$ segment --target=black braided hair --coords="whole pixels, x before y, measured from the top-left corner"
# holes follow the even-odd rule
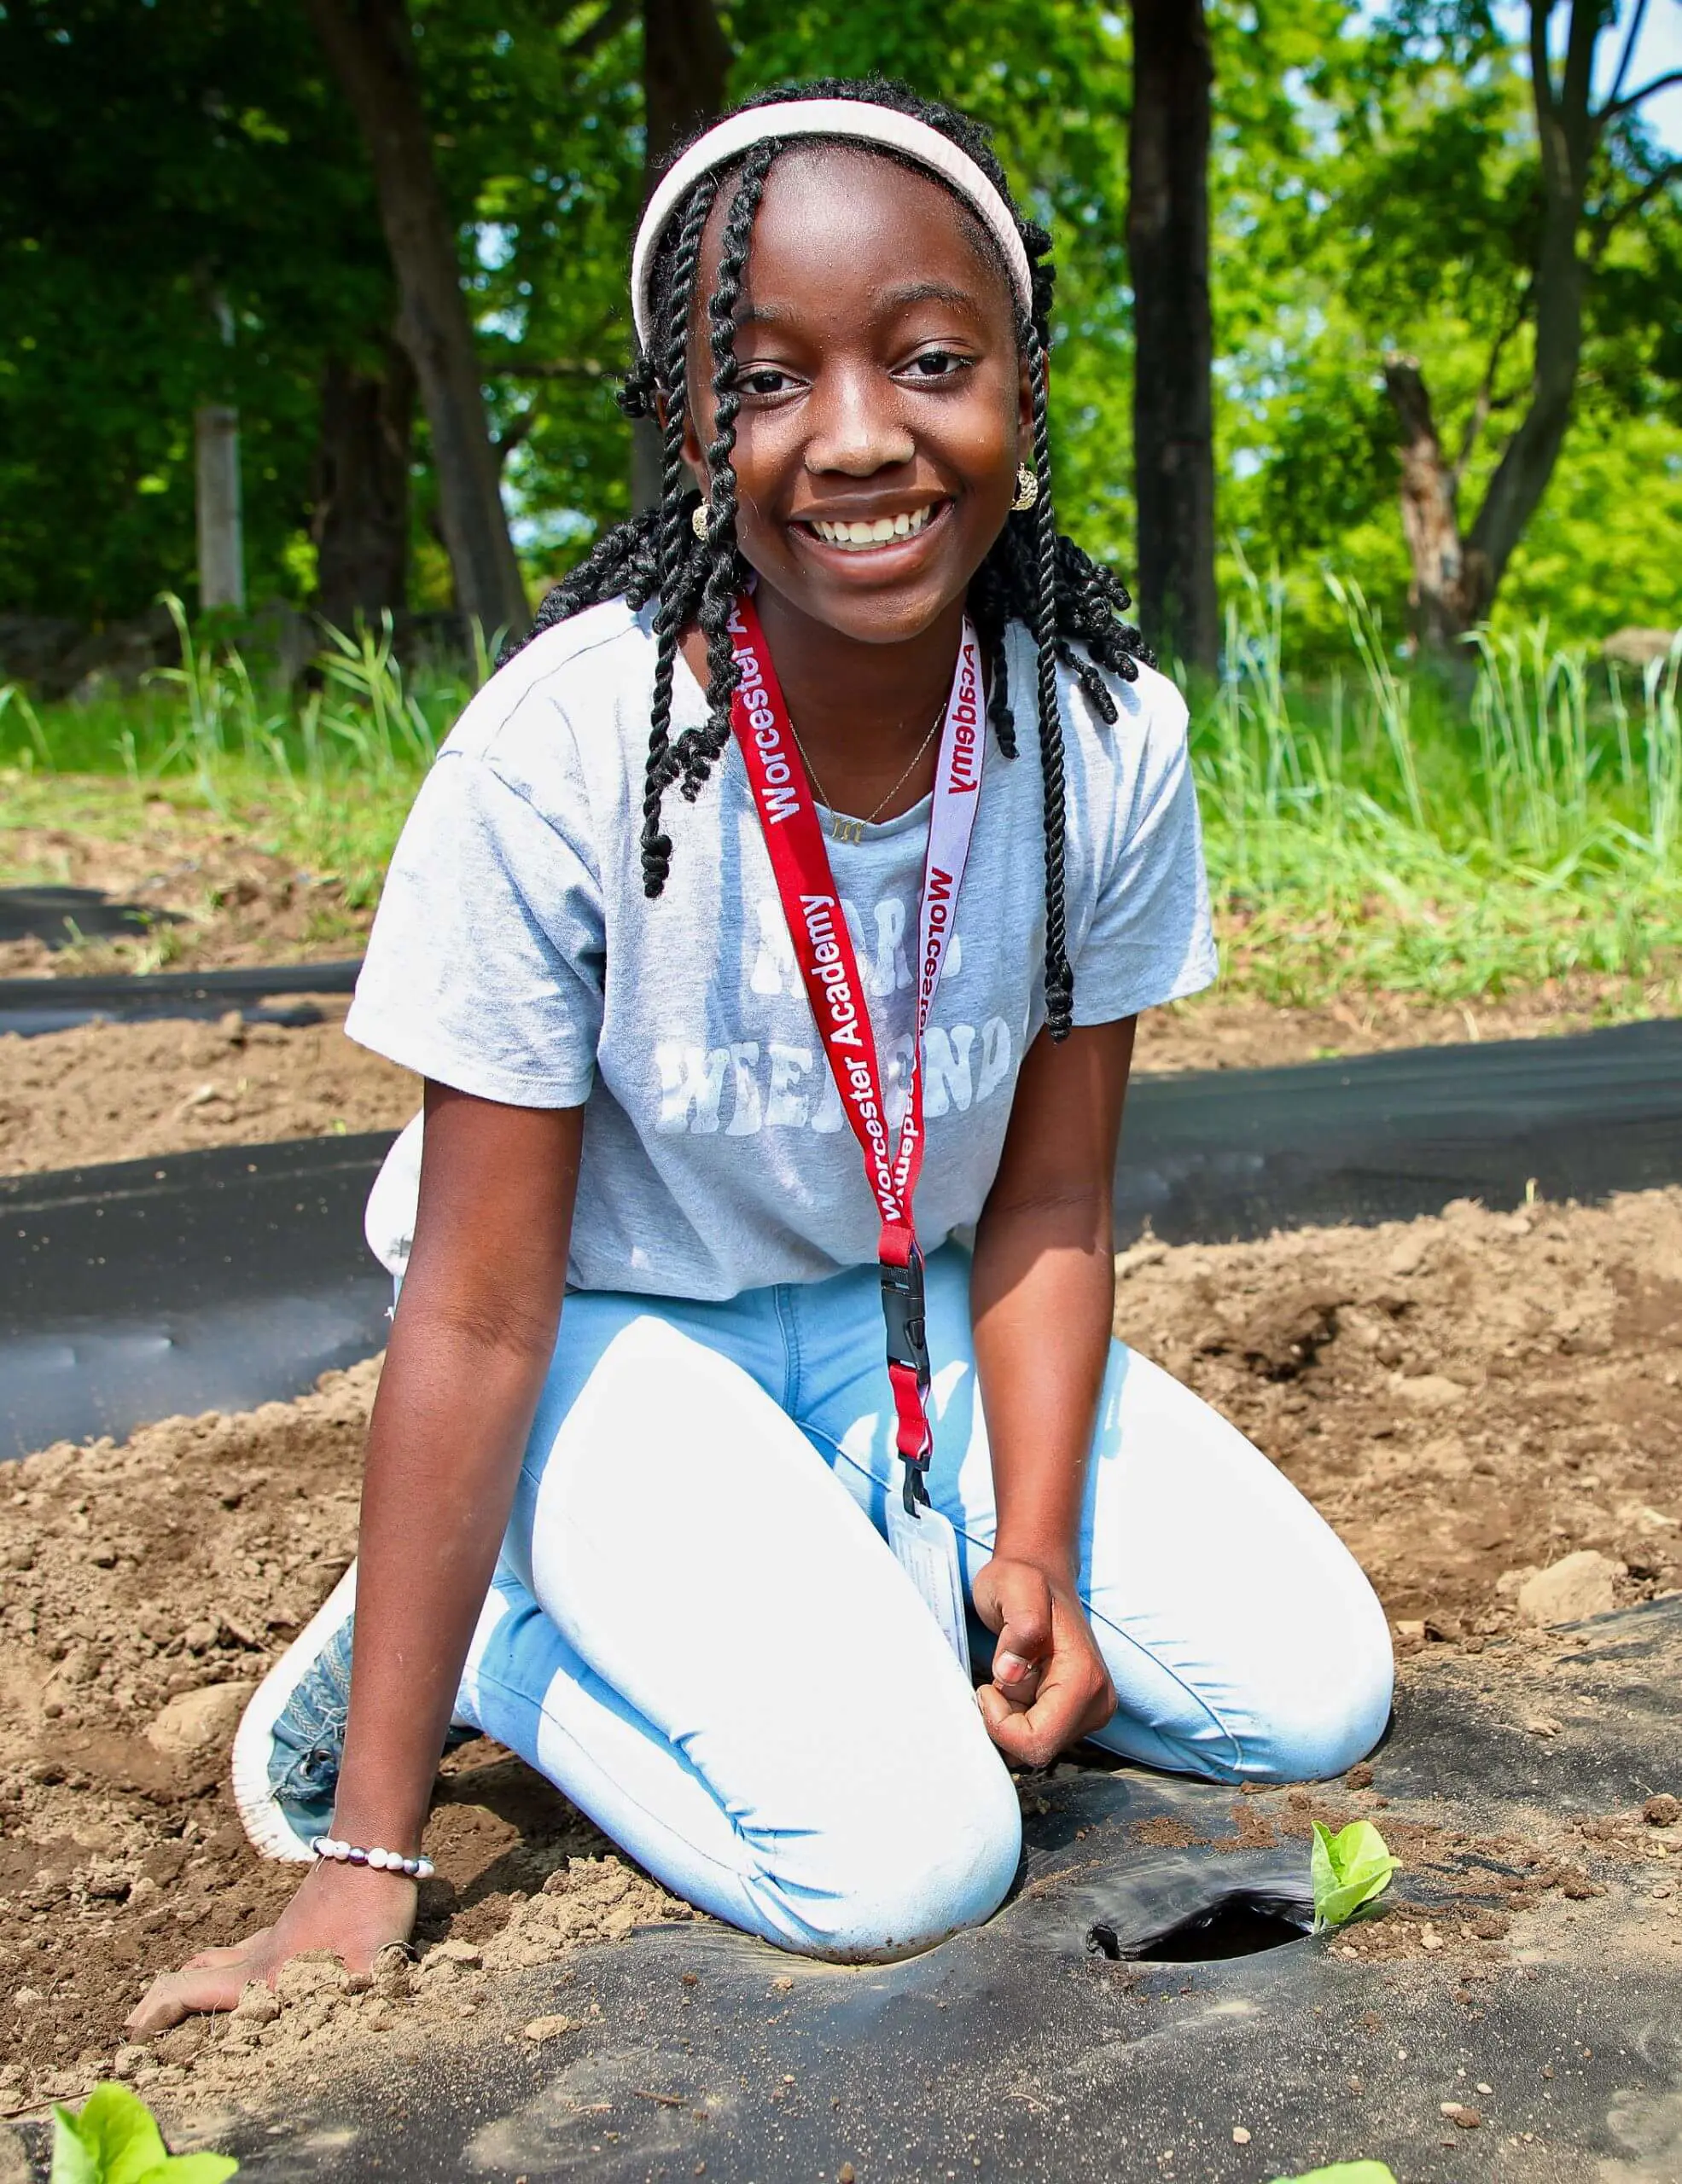
[[[674,340],[668,323],[657,375],[669,392],[663,421],[661,497],[658,514],[658,575],[660,605],[654,621],[657,644],[641,841],[644,886],[650,897],[660,893],[668,874],[672,845],[660,825],[661,798],[674,770],[669,730],[678,643],[683,623],[677,611],[685,555],[683,446],[687,402],[687,340],[680,335]],[[717,195],[717,177],[708,176],[695,188],[679,229],[673,260],[672,293],[685,327],[692,301],[702,231]]]
[[[750,572],[736,543],[736,482],[731,460],[739,406],[733,336],[754,222],[782,142],[770,139],[699,180],[674,209],[656,252],[650,283],[651,339],[628,373],[620,402],[631,417],[662,416],[661,505],[610,530],[578,567],[543,600],[530,635],[610,599],[623,598],[635,612],[655,598],[656,661],[641,844],[645,892],[658,897],[668,874],[672,845],[660,825],[664,793],[674,784],[693,802],[727,746],[736,675],[726,623]],[[890,81],[823,80],[760,94],[735,112],[800,96],[867,102],[918,119],[955,142],[982,169],[1010,210],[1030,264],[1033,307],[1017,312],[1016,340],[1030,371],[1036,502],[1031,511],[1012,514],[972,581],[968,606],[988,662],[988,720],[1002,756],[1015,758],[1018,744],[1008,681],[1005,631],[1012,619],[1026,624],[1037,649],[1036,698],[1044,791],[1046,1023],[1055,1041],[1072,1028],[1073,977],[1067,954],[1064,750],[1056,669],[1069,673],[1106,723],[1118,717],[1105,673],[1131,681],[1148,652],[1125,618],[1132,602],[1121,581],[1056,529],[1047,419],[1047,366],[1054,277],[1049,233],[1017,210],[987,132],[967,117]],[[687,359],[701,233],[721,191],[732,180],[715,290],[705,305],[716,430],[707,452],[710,485],[707,538],[695,538],[691,520],[701,497],[685,485],[681,451],[689,390]],[[670,717],[678,634],[693,621],[707,639],[708,719],[671,742]],[[887,148],[847,142],[926,174],[929,171]],[[989,235],[976,224],[983,246],[999,258]]]

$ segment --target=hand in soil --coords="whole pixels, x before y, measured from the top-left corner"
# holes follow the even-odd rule
[[[1109,1720],[1116,1705],[1115,1691],[1077,1594],[1066,1580],[1025,1560],[996,1557],[977,1575],[973,1596],[977,1615],[998,1635],[992,1682],[981,1687],[977,1697],[990,1734],[1007,1759],[1016,1765],[1045,1766],[1062,1751]]]
[[[259,1931],[234,1947],[208,1950],[194,1956],[180,1972],[159,1975],[126,2023],[131,2038],[146,2038],[166,2030],[195,2013],[230,2012],[239,2002],[244,1987],[255,1981],[272,1986],[282,1966],[298,1957],[323,1952],[337,1957],[351,1972],[369,1972],[383,1947],[406,1943],[415,1923],[417,1885],[404,1875],[327,1862],[312,1869],[275,1926]]]

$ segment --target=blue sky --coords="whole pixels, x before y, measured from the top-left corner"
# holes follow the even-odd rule
[[[1641,32],[1624,85],[1625,94],[1682,67],[1682,0],[1648,0]],[[1682,84],[1658,94],[1643,106],[1643,114],[1666,149],[1682,154]],[[1630,17],[1633,0],[1622,0],[1617,27],[1603,34],[1598,53],[1598,88],[1603,96],[1609,90],[1621,50],[1624,27]],[[1561,4],[1554,9],[1551,31],[1557,49],[1563,46],[1570,11]],[[1515,36],[1522,36],[1527,10],[1509,2],[1499,10],[1504,20],[1509,20]]]
[[[1650,0],[1628,82],[1635,86],[1682,67],[1682,0]],[[1682,84],[1658,94],[1642,109],[1661,140],[1672,153],[1682,154]]]

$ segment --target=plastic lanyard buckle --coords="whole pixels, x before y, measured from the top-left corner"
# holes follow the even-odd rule
[[[933,1374],[927,1343],[924,1269],[922,1253],[914,1242],[905,1266],[882,1262],[879,1268],[888,1362],[915,1372],[919,1391],[928,1391]]]
[[[913,1240],[905,1265],[882,1260],[879,1270],[888,1366],[913,1375],[923,1445],[919,1454],[909,1453],[903,1436],[908,1428],[904,1403],[896,1396],[896,1405],[901,1412],[900,1453],[905,1465],[904,1502],[907,1514],[917,1515],[918,1504],[929,1502],[924,1478],[932,1455],[924,1403],[932,1380],[932,1366],[927,1345],[924,1264],[920,1251]]]

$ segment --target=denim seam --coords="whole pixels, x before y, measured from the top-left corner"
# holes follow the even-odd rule
[[[519,1688],[494,1671],[480,1668],[469,1670],[467,1681],[491,1687],[524,1705],[531,1703],[531,1693]],[[652,1810],[644,1802],[627,1791],[621,1783],[614,1783],[619,1793],[660,1832],[674,1835],[678,1833],[666,1818]],[[704,1850],[684,1838],[691,1855],[739,1884],[745,1882],[749,1877],[741,1866],[728,1866]],[[566,1737],[568,1742],[591,1760],[591,1763],[604,1773],[600,1763],[587,1753],[573,1732],[556,1722],[539,1701],[538,1711],[552,1728]],[[730,1830],[733,1838],[748,1849],[752,1846],[721,1804],[719,1808]],[[666,1740],[669,1749],[683,1757],[684,1764],[690,1767],[704,1786],[705,1779],[675,1745]],[[760,1876],[772,1885],[776,1885],[761,1870]],[[481,1729],[480,1734],[489,1734]],[[719,1802],[714,1796],[715,1806]]]
[[[775,1312],[783,1339],[784,1352],[784,1383],[782,1409],[791,1420],[798,1419],[800,1413],[800,1385],[803,1370],[803,1362],[797,1314],[789,1304],[786,1285],[778,1285],[772,1291]]]
[[[1243,1740],[1226,1723],[1207,1697],[1184,1679],[1179,1670],[1162,1661],[1082,1595],[1082,1603],[1088,1614],[1129,1648],[1138,1653],[1172,1681],[1203,1714],[1231,1749],[1231,1765],[1235,1774],[1240,1770],[1243,1756]],[[812,1426],[806,1429],[832,1448],[838,1457],[876,1487],[881,1485],[885,1492],[893,1490],[854,1459],[822,1427]],[[956,1525],[953,1531],[979,1552],[990,1556],[993,1549],[986,1542]]]
[[[770,1868],[751,1836],[740,1828],[681,1745],[666,1738],[667,1747],[695,1776],[713,1799],[744,1856],[737,1864],[726,1863],[681,1834],[669,1821],[616,1781],[617,1792],[660,1833],[681,1838],[686,1853],[750,1896],[757,1887],[768,1891],[794,1911],[799,1902],[829,1903],[839,1900],[834,1891],[780,1878]],[[478,1683],[493,1687],[521,1704],[529,1703],[529,1696],[492,1670],[480,1669],[471,1673]],[[572,1731],[556,1721],[540,1703],[540,1716],[586,1758],[591,1757]],[[618,1844],[620,1838],[604,1827],[602,1831]],[[662,1734],[649,1723],[650,1735]]]

